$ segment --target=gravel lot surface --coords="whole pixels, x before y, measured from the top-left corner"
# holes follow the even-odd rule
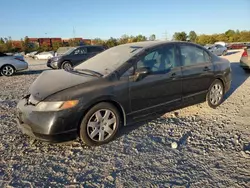
[[[242,51],[230,51],[226,58],[230,60],[233,72],[233,81],[231,89],[222,105],[216,109],[210,109],[205,103],[189,107],[166,114],[162,117],[142,124],[126,127],[121,130],[118,138],[112,142],[103,146],[90,148],[83,146],[79,140],[61,144],[50,144],[34,140],[22,134],[17,128],[15,121],[15,108],[22,95],[26,94],[29,86],[41,72],[47,68],[44,61],[27,60],[30,66],[29,70],[12,77],[0,77],[0,183],[0,187],[105,187],[250,187],[250,73],[245,73],[239,66],[239,59]]]

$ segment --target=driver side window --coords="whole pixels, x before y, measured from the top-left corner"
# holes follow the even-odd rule
[[[153,50],[143,57],[141,59],[138,63],[137,61],[137,69],[140,68],[147,68],[150,70],[150,74],[163,74],[169,72],[172,68],[176,66],[175,63],[175,48],[173,45],[169,45],[164,47],[163,47]]]

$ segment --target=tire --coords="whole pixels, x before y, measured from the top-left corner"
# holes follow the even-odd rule
[[[61,68],[62,69],[66,69],[67,70],[72,68],[72,64],[68,61],[66,61],[62,63]]]
[[[118,110],[115,106],[110,103],[104,102],[102,102],[94,106],[88,111],[84,117],[80,126],[80,132],[79,130],[81,140],[87,145],[90,146],[97,146],[105,144],[113,140],[117,133],[122,123],[121,121],[120,114]],[[110,115],[106,117],[105,117],[108,113]],[[109,120],[110,124],[107,124]]]
[[[15,68],[11,65],[4,65],[1,69],[0,71],[2,76],[12,76],[15,72]]]
[[[224,90],[224,86],[222,82],[220,80],[216,79],[211,85],[207,94],[207,102],[210,107],[215,109],[217,107],[222,103],[225,92]]]

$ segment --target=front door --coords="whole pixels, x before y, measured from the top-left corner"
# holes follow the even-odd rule
[[[131,112],[134,116],[138,116],[153,113],[167,108],[165,107],[176,105],[181,102],[182,92],[181,69],[179,65],[178,59],[176,55],[175,45],[166,45],[150,51],[143,56],[136,65],[136,69],[141,69],[139,68],[145,67],[150,70],[149,74],[144,78],[138,81],[133,81],[133,79],[130,80],[130,92]]]
[[[72,62],[74,66],[79,64],[86,60],[87,58],[87,51],[85,47],[80,47],[82,48],[78,48],[73,52],[72,57]]]

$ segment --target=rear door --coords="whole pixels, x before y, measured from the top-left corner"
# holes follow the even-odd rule
[[[94,56],[103,51],[105,50],[101,47],[97,46],[89,46],[87,49],[88,58],[90,58]]]
[[[188,44],[184,43],[186,44],[180,44],[178,50],[179,48],[181,56],[182,72],[183,77],[182,75],[183,81],[182,79],[183,93],[183,100],[195,99],[199,98],[203,100],[203,99],[207,92],[214,79],[214,68],[209,55],[205,50],[198,46],[192,44]]]

